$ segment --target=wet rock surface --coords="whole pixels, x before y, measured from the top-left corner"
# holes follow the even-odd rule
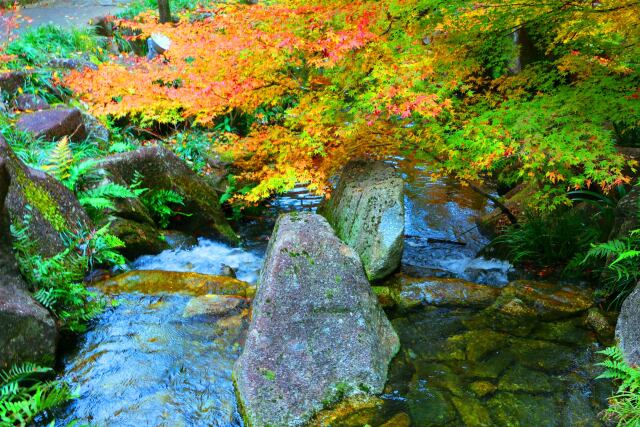
[[[403,182],[392,165],[382,162],[353,161],[346,165],[341,174],[336,188],[329,199],[320,207],[319,212],[326,217],[335,230],[337,235],[346,243],[355,249],[360,256],[369,280],[377,280],[386,277],[399,267],[402,254],[404,238],[404,207]]]
[[[252,426],[303,426],[316,412],[345,396],[382,392],[386,380],[388,363],[398,350],[398,338],[378,303],[365,276],[357,253],[338,239],[325,219],[318,215],[301,213],[281,216],[276,224],[265,259],[259,287],[253,305],[253,315],[244,350],[237,362],[234,372],[238,394],[247,423]]]

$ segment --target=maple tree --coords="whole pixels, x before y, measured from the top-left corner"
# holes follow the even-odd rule
[[[132,120],[143,126],[184,123],[211,128],[225,118],[238,127],[238,117],[245,121],[243,129],[211,142],[215,149],[232,155],[244,181],[257,184],[243,198],[252,203],[304,181],[313,191],[326,192],[329,177],[350,158],[364,156],[381,157],[396,154],[437,163],[436,173],[452,175],[471,183],[493,176],[509,184],[525,180],[536,183],[540,193],[531,200],[548,209],[566,202],[566,189],[597,187],[606,191],[629,180],[624,171],[631,164],[616,151],[615,141],[635,136],[640,125],[638,54],[639,2],[630,0],[525,2],[518,0],[476,2],[468,1],[406,0],[360,1],[326,0],[310,3],[297,0],[284,0],[278,3],[253,5],[225,4],[180,13],[178,24],[160,24],[155,13],[145,12],[130,20],[118,20],[117,25],[143,39],[156,31],[166,35],[174,42],[163,58],[147,61],[132,54],[100,65],[97,71],[72,72],[64,81],[97,115]],[[533,52],[533,59],[523,60],[525,46]]]

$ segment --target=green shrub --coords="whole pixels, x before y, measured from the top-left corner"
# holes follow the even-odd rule
[[[513,263],[526,264],[539,269],[551,267],[555,269],[564,268],[564,272],[569,274],[575,271],[593,243],[601,241],[608,231],[608,224],[602,224],[599,217],[581,209],[565,209],[546,214],[527,212],[519,224],[510,226],[499,236],[492,241],[491,246],[500,253],[507,256]]]

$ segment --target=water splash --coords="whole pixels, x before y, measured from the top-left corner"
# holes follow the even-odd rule
[[[221,273],[222,266],[227,265],[235,270],[238,279],[254,284],[257,282],[262,262],[262,257],[254,253],[246,251],[240,248],[234,248],[222,243],[200,238],[196,246],[185,249],[177,249],[167,250],[157,255],[142,256],[132,263],[131,267],[135,270],[157,270],[191,272],[216,275]]]

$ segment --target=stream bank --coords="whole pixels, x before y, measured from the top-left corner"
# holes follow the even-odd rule
[[[518,315],[506,317],[486,306],[462,304],[443,307],[421,304],[411,309],[390,308],[386,311],[401,341],[401,350],[390,365],[388,382],[381,396],[333,417],[330,425],[413,426],[492,426],[581,426],[601,425],[597,414],[604,408],[612,387],[608,381],[594,379],[599,373],[597,352],[611,336],[598,337],[587,321],[591,313],[584,308],[547,316]],[[231,380],[231,369],[242,348],[247,321],[242,311],[224,315],[183,316],[193,296],[170,292],[147,294],[142,287],[113,295],[118,305],[97,319],[90,332],[81,339],[77,349],[66,354],[61,378],[80,388],[80,397],[56,413],[59,425],[76,419],[97,426],[119,424],[243,426]],[[406,231],[408,235],[401,270],[405,276],[421,277],[438,276],[471,279],[502,292],[515,273],[507,262],[474,257],[486,241],[473,227],[475,218],[491,208],[480,196],[449,180],[432,181],[424,171],[412,171],[405,175]],[[158,255],[141,257],[130,265],[134,270],[161,270],[219,274],[223,263],[235,269],[239,279],[255,284],[276,215],[284,211],[314,211],[319,201],[302,191],[295,191],[272,202],[264,217],[248,221],[240,230],[247,243],[243,250],[201,238],[195,247],[165,251]],[[564,295],[569,299],[583,294],[582,288],[568,285]],[[465,245],[441,241],[464,241]]]

